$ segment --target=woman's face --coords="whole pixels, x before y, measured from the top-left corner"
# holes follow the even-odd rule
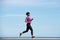
[[[30,16],[30,14],[27,15]]]

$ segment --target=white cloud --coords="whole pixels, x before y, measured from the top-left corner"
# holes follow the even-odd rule
[[[26,15],[23,14],[8,14],[0,16],[1,17],[22,17]]]
[[[28,6],[32,7],[33,5],[33,7],[37,6],[42,7],[60,7],[60,1],[56,0],[7,0],[2,2],[9,5],[11,4],[12,5],[19,5],[20,7],[24,6]]]
[[[20,0],[20,4],[19,2],[20,6],[33,6],[36,7],[34,6],[43,7],[60,7],[60,6],[57,0]]]
[[[12,4],[10,5],[14,4],[17,4],[18,2],[18,0],[5,0],[4,2],[4,0],[0,3],[5,4]]]

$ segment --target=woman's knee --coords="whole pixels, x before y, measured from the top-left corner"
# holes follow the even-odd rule
[[[30,30],[33,32],[33,29]]]
[[[28,32],[28,30],[25,31]]]

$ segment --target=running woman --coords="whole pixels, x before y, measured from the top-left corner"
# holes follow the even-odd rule
[[[27,25],[25,32],[24,30],[21,34],[20,32],[20,36],[25,33],[29,31],[30,28],[32,38],[36,37],[33,35],[33,30],[31,26],[31,21],[32,23],[33,17],[31,20],[30,16],[30,12],[27,12],[26,15],[27,16],[25,20],[26,24],[27,22],[26,27]]]

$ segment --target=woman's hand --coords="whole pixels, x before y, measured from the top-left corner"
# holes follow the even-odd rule
[[[32,17],[31,22],[33,19]]]

